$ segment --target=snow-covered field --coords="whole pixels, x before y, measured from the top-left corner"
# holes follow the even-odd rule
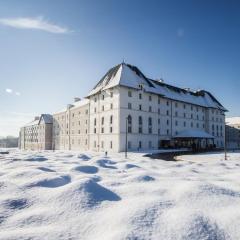
[[[166,240],[172,239],[197,240],[202,239],[207,240],[240,239],[240,153],[230,153],[228,162],[223,160],[223,154],[205,154],[194,156],[182,156],[178,158],[186,161],[170,162],[143,157],[143,154],[131,153],[128,159],[124,159],[124,154],[115,154],[104,158],[104,154],[67,152],[22,152],[14,150],[8,155],[0,155],[0,239],[37,239],[41,240],[50,239],[61,239],[116,240],[120,239],[137,240],[149,239]]]

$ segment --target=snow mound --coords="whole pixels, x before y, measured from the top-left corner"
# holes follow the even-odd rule
[[[45,172],[56,172],[56,171],[46,167],[40,167],[36,168],[38,169]]]
[[[80,180],[80,181],[73,184],[66,189],[65,187],[64,191],[57,197],[59,201],[68,202],[73,208],[73,205],[75,209],[82,208],[86,208],[91,209],[89,208],[95,207],[105,201],[118,201],[122,199],[117,195],[117,194],[110,190],[97,183],[97,182],[92,179],[83,179],[85,180]]]
[[[8,199],[4,201],[3,202],[2,204],[5,208],[14,210],[18,209],[19,210],[27,207],[29,204],[28,205],[28,200],[24,198],[21,198],[17,199]]]
[[[75,171],[78,171],[84,173],[90,174],[94,174],[98,172],[98,168],[94,166],[91,166],[86,165],[82,166],[79,166],[74,168]]]
[[[140,182],[148,182],[153,181],[156,179],[148,175],[143,175],[136,178],[136,180]]]
[[[61,187],[71,182],[71,180],[70,176],[66,175],[64,176],[56,177],[44,179],[39,181],[37,181],[29,185],[28,187],[37,187],[54,188]]]
[[[82,160],[84,161],[88,161],[92,158],[91,157],[85,154],[79,154],[77,157]]]
[[[36,162],[34,161],[41,162],[49,160],[45,157],[43,156],[29,156],[31,157],[27,157],[23,160],[27,161]]]
[[[218,196],[220,195],[230,197],[236,197],[240,198],[240,192],[235,191],[228,188],[222,187],[217,186],[213,184],[206,184],[200,187],[200,194],[204,196],[209,195],[214,195]]]
[[[203,216],[199,215],[200,216],[194,216],[191,220],[190,218],[189,226],[189,230],[188,228],[186,235],[181,239],[192,240],[197,240],[201,239],[208,240],[224,240],[229,239],[224,231],[225,230],[220,229],[218,225],[216,223],[212,223],[209,219]]]
[[[125,167],[127,169],[135,168],[139,168],[140,167],[134,164],[126,164]]]
[[[96,164],[97,163],[100,167],[113,169],[117,169],[118,168],[112,165],[114,165],[117,163],[113,161],[108,159],[100,159],[101,160],[97,160]]]

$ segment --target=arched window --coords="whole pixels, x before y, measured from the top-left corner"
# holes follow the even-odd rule
[[[131,115],[128,115],[127,120],[128,118],[128,133],[132,133],[132,119]]]
[[[142,133],[142,117],[140,115],[138,119],[139,127],[139,133]]]

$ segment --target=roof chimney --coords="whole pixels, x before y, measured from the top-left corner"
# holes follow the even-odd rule
[[[77,102],[81,100],[82,99],[78,97],[74,97],[74,102]]]

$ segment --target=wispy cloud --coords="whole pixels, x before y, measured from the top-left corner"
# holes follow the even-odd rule
[[[5,92],[10,94],[14,91],[12,89],[8,88],[4,90],[7,91]]]
[[[12,90],[14,89],[6,88],[5,91],[7,94],[16,94],[14,95],[19,96],[22,94],[20,92],[16,91]]]
[[[46,31],[51,33],[62,34],[68,33],[71,32],[68,28],[56,25],[56,24],[51,23],[43,18],[44,17],[39,17],[37,18],[4,18],[0,19],[0,24],[3,25],[15,28],[22,29],[29,29]]]

